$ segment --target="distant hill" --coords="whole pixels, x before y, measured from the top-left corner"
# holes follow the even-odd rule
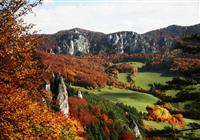
[[[108,34],[105,34],[100,32],[96,32],[78,28],[68,30],[60,31],[54,34],[47,35],[43,34],[43,39],[41,43],[41,49],[42,49],[51,53],[77,55],[83,53],[119,53],[117,54],[124,53],[152,53],[159,52],[165,50],[174,46],[175,41],[179,40],[182,37],[186,35],[196,34],[200,34],[200,24],[190,26],[184,26],[172,25],[165,28],[160,29],[148,32],[143,34],[139,34],[135,32],[129,31],[125,31]]]

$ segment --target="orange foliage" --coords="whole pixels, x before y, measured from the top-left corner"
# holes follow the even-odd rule
[[[182,114],[177,114],[171,115],[169,111],[165,108],[163,106],[155,105],[153,106],[148,106],[147,109],[148,112],[147,117],[148,120],[152,120],[161,122],[165,122],[168,121],[168,123],[178,128],[182,128],[185,124],[184,118],[183,118]]]
[[[147,109],[148,113],[147,115],[147,119],[152,120],[154,120],[164,122],[170,119],[171,117],[171,116],[170,112],[166,109],[158,105],[154,105],[156,106],[148,106]]]
[[[0,2],[0,73],[0,115],[0,139],[10,140],[11,139],[47,139],[51,140],[58,139],[77,139],[75,140],[83,139],[78,135],[82,135],[84,130],[80,122],[73,118],[67,117],[60,113],[55,113],[48,109],[41,100],[47,98],[48,96],[45,91],[41,90],[41,85],[44,75],[48,71],[38,57],[34,49],[37,45],[38,37],[31,35],[30,29],[33,26],[25,24],[21,18],[32,10],[33,7],[38,5],[41,0],[34,0],[30,1],[26,0],[4,0]]]
[[[106,135],[109,135],[110,133],[110,129],[108,127],[104,127],[103,130]]]
[[[87,87],[97,88],[98,87],[103,87],[107,85],[109,83],[110,79],[106,73],[104,72],[103,65],[106,65],[107,63],[108,62],[104,59],[98,56],[92,56],[88,55],[88,56],[77,57],[73,56],[57,55],[53,55],[42,52],[39,52],[43,58],[43,62],[51,67],[52,70],[57,73],[61,73],[65,78],[67,81],[72,83],[76,85]]]
[[[190,70],[192,68],[196,67],[200,67],[200,59],[196,58],[174,58],[173,63],[173,65],[171,69],[173,71],[177,71],[184,72]]]
[[[106,85],[120,88],[124,88],[137,91],[146,92],[145,90],[139,87],[137,87],[133,84],[125,83],[118,81],[119,80],[115,78],[112,76],[108,76],[110,75],[105,72],[105,66],[108,66],[111,61],[112,56],[91,55],[86,55],[77,57],[77,56],[56,55],[49,54],[44,52],[38,51],[38,52],[43,59],[43,63],[44,63],[50,66],[52,70],[56,73],[60,73],[64,76],[66,80],[74,85],[80,86],[88,88],[92,88],[105,87]],[[136,72],[132,69],[130,69],[132,73],[132,74]],[[123,66],[121,67],[126,69],[129,65],[126,67],[127,66]],[[113,72],[117,72],[119,70],[113,70]]]
[[[40,69],[44,66],[38,61],[32,57],[35,56],[33,49],[37,44],[38,38],[31,36],[29,30],[33,25],[26,25],[20,17],[30,11],[31,11],[32,7],[38,4],[39,0],[36,0],[31,3],[24,0],[5,0],[0,3],[0,47],[0,82],[10,84],[14,83],[19,86],[24,87],[30,87],[30,83],[31,85],[33,80],[35,83],[39,83],[41,72],[42,74],[43,69]]]
[[[123,63],[118,66],[118,70],[121,72],[130,72],[132,70],[132,66],[130,64],[126,63]]]
[[[108,115],[104,114],[101,114],[100,118],[102,119],[100,120],[107,122],[109,119]]]
[[[178,128],[183,128],[181,127],[185,126],[185,122],[182,114],[176,114],[172,116],[169,121],[170,124],[173,125]]]
[[[21,139],[61,139],[61,137],[67,138],[82,139],[78,135],[83,133],[84,129],[78,121],[72,118],[67,118],[61,113],[54,113],[52,112],[40,102],[36,100],[39,93],[34,94],[30,94],[30,91],[22,89],[16,89],[12,87],[4,85],[1,85],[2,89],[0,92],[0,111],[1,115],[0,122],[0,127],[1,139],[14,139],[12,138]]]

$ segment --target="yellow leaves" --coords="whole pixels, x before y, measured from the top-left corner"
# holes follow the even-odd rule
[[[148,106],[147,109],[148,112],[147,117],[148,120],[152,120],[157,121],[164,122],[168,121],[168,123],[179,128],[183,127],[185,124],[184,118],[183,118],[182,114],[178,114],[172,115],[170,113],[167,109],[163,107],[158,105],[153,105],[155,106]]]
[[[83,133],[84,131],[84,129],[80,122],[74,118],[68,118],[68,120],[70,123],[72,129],[76,129],[79,134]]]
[[[20,17],[26,14],[32,7],[36,6],[39,0],[28,1],[26,0],[9,0],[11,1],[6,0],[0,4],[4,5],[0,11],[0,89],[0,114],[1,112],[0,121],[0,138],[5,140],[10,139],[25,139],[29,140],[34,139],[45,139],[60,140],[63,136],[63,130],[70,130],[70,133],[65,135],[65,139],[73,139],[80,138],[78,134],[82,134],[84,130],[80,123],[73,119],[67,118],[63,115],[58,115],[52,112],[44,105],[34,98],[43,96],[44,93],[39,93],[34,86],[35,83],[39,83],[41,81],[45,67],[35,55],[34,50],[37,44],[38,38],[30,35],[30,31],[31,25],[27,25],[21,20],[16,18]],[[35,91],[34,93],[32,90],[33,88]]]
[[[154,105],[156,106],[149,106],[147,107],[148,113],[147,118],[150,120],[154,120],[163,122],[167,120],[171,117],[171,115],[168,110],[158,105]]]
[[[168,110],[159,106],[158,105],[154,111],[154,113],[158,118],[159,120],[164,121],[170,118],[171,116]]]
[[[1,45],[0,52],[0,65],[0,81],[4,81],[4,83],[18,83],[18,85],[24,85],[26,84],[25,80],[35,80],[40,77],[36,75],[41,75],[40,71],[41,67],[36,66],[40,64],[39,60],[34,60],[33,57],[33,50],[37,43],[38,39],[38,37],[30,36],[29,33],[29,25],[25,25],[23,21],[22,20],[18,20],[15,18],[17,10],[21,9],[20,11],[24,14],[21,10],[26,10],[24,11],[28,10],[21,7],[25,7],[31,2],[23,1],[23,5],[19,4],[15,5],[20,7],[10,6],[15,2],[12,0],[8,2],[10,3],[10,5],[4,4],[9,1],[6,1],[2,2],[3,8],[0,12],[0,47]],[[31,7],[28,8],[34,7],[30,5],[29,6]],[[35,79],[32,78],[34,77]]]
[[[0,123],[0,133],[3,134],[2,138],[6,139],[10,139],[16,137],[23,139],[30,137],[30,139],[40,139],[42,138],[47,139],[47,137],[54,139],[60,139],[64,136],[63,131],[71,131],[65,135],[66,138],[73,139],[80,138],[79,134],[81,135],[84,131],[84,129],[80,123],[76,120],[72,118],[67,118],[62,114],[57,114],[52,112],[42,104],[33,100],[33,97],[30,96],[26,90],[10,88],[6,88],[6,86],[3,86],[3,90],[0,91],[0,108],[1,112]],[[39,92],[35,94],[40,94]]]

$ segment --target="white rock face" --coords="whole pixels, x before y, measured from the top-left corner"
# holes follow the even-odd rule
[[[70,55],[73,55],[74,53],[74,43],[71,39],[70,42],[70,46],[68,47],[68,51]]]
[[[49,52],[51,54],[55,54],[51,48]]]
[[[74,43],[75,49],[76,52],[74,53],[79,52],[89,53],[89,47],[90,45],[88,40],[82,35],[78,35],[78,38],[76,39],[74,39]]]
[[[45,98],[42,97],[42,100],[43,104],[47,105],[47,103],[45,99]]]
[[[114,53],[118,54],[127,53],[142,53],[155,52],[157,47],[158,48],[160,47],[158,46],[156,47],[155,41],[153,41],[147,36],[133,32],[127,31],[123,32],[119,32],[111,34],[106,34],[98,36],[98,35],[87,33],[77,30],[79,29],[74,29],[73,32],[69,32],[60,36],[56,39],[57,44],[53,51],[51,49],[51,53],[60,54],[64,54],[75,55],[93,53]],[[167,42],[165,38],[164,40],[166,42]],[[170,44],[170,41],[169,43],[166,44]]]
[[[138,127],[138,126],[134,120],[133,122],[135,125],[134,130],[136,137],[136,138],[141,140],[142,138],[140,131]]]
[[[50,84],[46,84],[45,86],[46,92],[47,90],[50,94],[51,92]]]
[[[120,54],[125,52],[125,50],[126,48],[126,51],[129,51],[129,53],[135,53],[140,52],[144,53],[147,52],[150,47],[149,43],[147,43],[143,36],[134,32],[122,32],[118,33],[110,34],[111,35],[107,36],[107,40],[110,46],[112,46],[113,53],[115,53]]]
[[[60,81],[58,91],[59,92],[57,98],[58,103],[61,111],[62,112],[66,115],[69,115],[69,110],[68,95],[67,88],[66,87],[63,79],[61,76]]]
[[[82,99],[83,97],[81,91],[78,91],[78,97]]]
[[[118,44],[118,43],[120,39],[120,37],[116,34],[114,34],[113,39],[113,45],[112,43],[113,46]]]
[[[85,37],[83,36],[85,35],[78,34],[78,32],[75,33],[77,34],[70,35],[62,40],[60,42],[60,46],[62,46],[60,50],[62,51],[59,52],[59,48],[57,48],[57,53],[61,53],[67,54],[74,55],[78,53],[87,53],[85,54],[89,53],[90,44],[87,38]]]

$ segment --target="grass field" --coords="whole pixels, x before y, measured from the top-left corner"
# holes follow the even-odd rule
[[[126,73],[119,73],[118,76],[118,80],[122,82],[128,82],[128,74]]]
[[[146,106],[149,105],[150,105],[158,101],[159,99],[151,95],[144,93],[142,93],[125,89],[113,88],[106,87],[98,90],[89,90],[82,88],[78,88],[83,91],[88,91],[90,93],[96,94],[105,98],[108,100],[115,102],[121,102],[128,105],[135,107],[138,111],[145,112],[146,112]]]
[[[147,90],[149,89],[149,86],[147,85],[154,83],[158,83],[165,84],[165,82],[171,80],[172,78],[172,76],[167,76],[160,74],[162,73],[156,72],[138,72],[137,77],[136,75],[135,83],[136,85],[141,87]]]
[[[122,82],[128,82],[128,78],[127,80],[128,76],[128,73],[119,73],[118,76],[118,80]],[[144,63],[140,62],[127,62],[125,63],[131,64],[132,67],[135,67],[140,68],[145,65]],[[116,63],[116,65],[123,64],[121,63]]]
[[[162,122],[150,121],[144,120],[144,124],[147,125],[151,126],[153,129],[161,130],[165,128],[165,127],[169,127],[170,125],[166,122]]]
[[[162,73],[156,72],[138,72],[136,77],[135,82],[136,85],[141,87],[147,90],[149,89],[149,86],[147,85],[154,83],[158,83],[165,84],[165,82],[171,80],[172,78],[172,76],[164,75]],[[119,81],[124,82],[128,82],[127,78],[128,76],[128,74],[126,73],[119,73],[118,78]],[[137,67],[140,68],[145,65],[144,63],[140,62],[126,62],[132,65],[133,67]],[[169,91],[165,94],[172,94],[170,95],[175,96],[175,91]],[[119,64],[123,64],[121,63],[117,63],[117,65]]]
[[[149,125],[154,129],[162,130],[163,129],[166,127],[170,127],[170,124],[167,122],[162,122],[150,121],[144,120],[144,124]],[[185,118],[186,125],[188,125],[190,123],[196,123],[200,124],[200,120],[196,120]],[[186,128],[188,128],[188,126],[183,126]]]

